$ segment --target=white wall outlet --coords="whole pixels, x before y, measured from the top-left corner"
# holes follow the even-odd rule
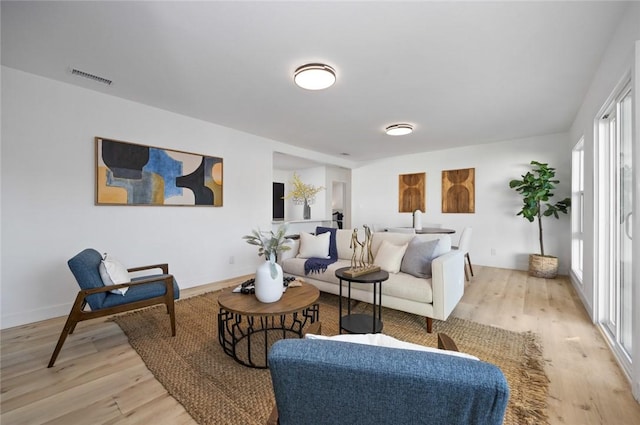
[[[234,256],[230,256],[229,259],[229,264],[234,264],[235,260]]]
[[[496,250],[495,248],[491,248],[491,252],[490,250],[491,256],[495,256],[496,254]]]

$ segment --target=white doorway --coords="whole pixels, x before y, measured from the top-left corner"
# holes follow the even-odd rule
[[[346,207],[346,182],[334,181],[332,183],[332,201],[331,199],[333,227],[341,229],[344,228],[345,221]]]

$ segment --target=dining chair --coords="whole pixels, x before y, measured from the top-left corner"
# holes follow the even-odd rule
[[[466,260],[465,267],[465,276],[467,281],[470,281],[470,276],[468,275],[474,276],[472,265],[470,259],[469,253],[471,236],[472,236],[472,227],[465,227],[461,233],[459,241],[458,246],[452,246],[452,249],[456,249],[462,251]],[[468,270],[466,269],[468,265]]]

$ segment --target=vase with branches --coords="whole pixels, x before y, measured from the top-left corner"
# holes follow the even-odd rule
[[[277,231],[263,232],[258,229],[252,231],[251,235],[246,235],[242,237],[249,244],[258,246],[258,256],[264,256],[266,261],[258,267],[254,280],[255,292],[256,297],[259,301],[267,303],[278,301],[281,298],[283,290],[283,272],[281,266],[276,262],[278,253],[292,249],[286,243],[285,237],[287,226],[284,224],[279,227]]]
[[[289,250],[289,246],[285,244],[285,237],[287,226],[284,224],[279,226],[278,231],[263,232],[258,229],[254,229],[250,235],[246,235],[242,237],[249,244],[258,246],[258,256],[264,256],[266,261],[270,263],[271,276],[275,278],[277,273],[276,264],[277,256],[278,252]]]
[[[323,186],[316,186],[309,184],[305,184],[300,178],[297,173],[293,172],[293,180],[291,181],[292,189],[282,199],[290,199],[297,205],[304,205],[303,214],[303,219],[310,219],[310,205],[315,202],[315,196],[321,191],[325,189]]]

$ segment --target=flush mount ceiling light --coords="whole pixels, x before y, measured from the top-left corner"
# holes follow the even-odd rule
[[[306,64],[296,69],[294,75],[294,82],[300,87],[309,90],[320,90],[325,89],[333,85],[336,80],[335,70],[330,66],[323,64],[313,63],[315,64]]]
[[[413,132],[413,126],[410,124],[403,123],[401,124],[394,124],[387,127],[386,127],[385,131],[387,135],[396,136],[400,136],[409,134]]]

